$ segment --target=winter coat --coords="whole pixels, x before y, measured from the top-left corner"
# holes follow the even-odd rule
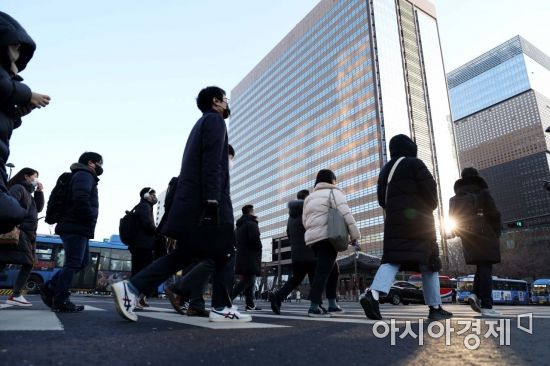
[[[16,114],[16,106],[26,106],[30,103],[31,95],[31,89],[20,81],[23,79],[18,76],[13,76],[6,65],[2,65],[4,59],[8,55],[0,55],[0,169],[5,172],[4,164],[8,161],[9,153],[9,142],[13,130],[21,125],[21,120]],[[20,56],[16,63],[19,71],[23,70],[32,57],[36,46],[34,42],[19,23],[7,14],[0,12],[0,50],[5,53],[8,45],[20,43]],[[5,186],[6,182],[0,179],[0,185]]]
[[[130,246],[130,249],[148,249],[152,251],[155,246],[155,226],[153,214],[153,205],[148,201],[142,198],[140,202],[135,208],[135,212],[137,231],[134,239]]]
[[[484,215],[484,231],[483,235],[477,235],[473,233],[468,233],[461,236],[464,257],[466,264],[495,264],[500,262],[500,244],[499,239],[501,232],[501,216],[491,195],[488,189],[488,185],[482,177],[476,176],[458,179],[454,185],[455,194],[466,192],[476,194],[480,205]]]
[[[98,215],[99,206],[97,185],[99,180],[95,172],[86,165],[79,163],[71,165],[72,176],[69,185],[69,194],[63,217],[57,225],[55,229],[56,234],[74,234],[84,236],[93,239]]]
[[[230,196],[230,185],[228,163],[228,139],[225,121],[219,113],[208,109],[196,123],[191,131],[186,144],[183,156],[180,174],[177,183],[173,201],[165,224],[162,228],[161,233],[169,237],[177,239],[183,238],[189,225],[199,223],[204,207],[207,200],[217,200],[220,223],[234,225],[233,209]],[[228,240],[234,241],[233,234]]]
[[[344,217],[348,227],[351,240],[356,240],[360,239],[360,233],[350,209],[348,205],[344,194],[337,186],[326,183],[318,183],[315,187],[313,192],[305,199],[302,218],[304,226],[306,230],[305,235],[305,241],[306,245],[311,245],[315,243],[328,238],[328,219],[329,197],[332,190],[335,202],[332,202],[332,207],[337,207]]]
[[[293,263],[298,262],[315,262],[316,258],[314,253],[310,246],[306,246],[305,241],[305,233],[306,231],[303,224],[302,219],[304,200],[295,200],[288,203],[289,215],[286,232],[291,245],[291,256]]]
[[[391,159],[382,169],[379,176],[377,190],[379,205],[385,209],[383,253],[382,263],[402,264],[401,270],[418,270],[418,264],[428,264],[428,260],[433,251],[433,244],[436,240],[435,224],[433,212],[438,205],[436,183],[432,175],[424,163],[416,157],[417,153],[417,146],[408,136],[398,135],[390,140],[390,153]],[[400,157],[405,157],[396,168],[388,189],[387,180],[392,167]]]
[[[25,181],[12,186],[9,191],[17,200],[21,206],[26,209],[26,215],[23,221],[20,225],[20,234],[18,246],[16,248],[0,250],[0,262],[12,264],[25,264],[32,265],[35,261],[36,237],[38,212],[41,212],[44,206],[44,197],[43,192],[34,192],[33,186]]]
[[[260,238],[260,233],[258,223],[256,216],[247,214],[242,216],[237,220],[235,234],[236,234],[237,248],[236,256],[235,273],[241,275],[261,275],[261,266],[262,244]]]

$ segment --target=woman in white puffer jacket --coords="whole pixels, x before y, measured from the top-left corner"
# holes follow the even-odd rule
[[[340,313],[344,311],[336,304],[336,289],[338,281],[339,271],[336,261],[337,252],[328,240],[328,222],[329,196],[332,201],[331,191],[333,195],[332,207],[337,207],[342,214],[348,226],[352,245],[357,245],[357,241],[360,237],[359,230],[349,208],[344,194],[336,185],[336,178],[332,170],[324,169],[318,172],[314,190],[305,200],[302,219],[305,229],[305,239],[306,245],[311,245],[317,257],[317,263],[313,282],[309,296],[311,303],[307,316],[314,317],[330,317],[330,313]],[[322,293],[326,287],[326,296],[329,303],[328,313],[321,309]]]

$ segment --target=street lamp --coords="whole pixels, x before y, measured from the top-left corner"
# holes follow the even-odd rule
[[[12,170],[15,166],[14,164],[10,163],[6,163],[5,166],[9,168],[10,168],[8,180],[11,179]]]

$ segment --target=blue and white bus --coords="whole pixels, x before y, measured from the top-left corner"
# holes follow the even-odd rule
[[[71,285],[71,290],[78,291],[104,293],[110,291],[110,284],[131,277],[131,255],[127,246],[121,243],[117,236],[113,235],[110,240],[105,242],[89,241],[90,253],[90,260],[86,268],[76,275]],[[46,282],[58,271],[62,268],[64,261],[64,251],[60,237],[55,235],[44,235],[38,234],[36,241],[36,254],[37,260],[26,284],[24,289],[29,293],[38,293],[38,286]],[[11,289],[17,275],[18,265],[8,265],[0,274],[0,288]]]
[[[527,282],[522,280],[507,279],[499,278],[493,275],[493,283],[492,298],[494,304],[510,304],[514,305],[525,304],[529,304],[530,301]],[[459,302],[465,303],[473,288],[474,275],[470,275],[457,278],[457,297]]]
[[[532,295],[531,298],[531,302],[535,304],[550,304],[550,279],[538,279],[533,282],[531,287],[531,291]]]

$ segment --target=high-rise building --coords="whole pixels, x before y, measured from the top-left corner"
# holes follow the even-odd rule
[[[487,180],[504,222],[513,227],[534,224],[550,223],[550,192],[544,191],[543,180],[550,180],[550,140],[544,131],[550,124],[550,58],[520,36],[516,36],[451,72],[447,75],[460,167],[473,166],[480,170],[480,174]]]
[[[240,208],[246,204],[253,204],[258,215],[262,238],[275,237],[285,232],[288,215],[287,203],[302,189],[312,189],[318,170],[328,168],[335,172],[339,185],[344,191],[362,234],[361,247],[369,253],[380,255],[382,251],[383,229],[383,213],[378,203],[376,191],[380,169],[389,159],[389,139],[399,133],[410,135],[419,146],[419,157],[424,161],[438,181],[439,195],[443,208],[435,213],[438,225],[447,211],[448,201],[458,172],[445,78],[434,6],[426,0],[322,0],[231,92],[232,116],[229,123],[229,142],[236,148],[235,167],[231,174],[232,197],[236,216],[240,216]]]

